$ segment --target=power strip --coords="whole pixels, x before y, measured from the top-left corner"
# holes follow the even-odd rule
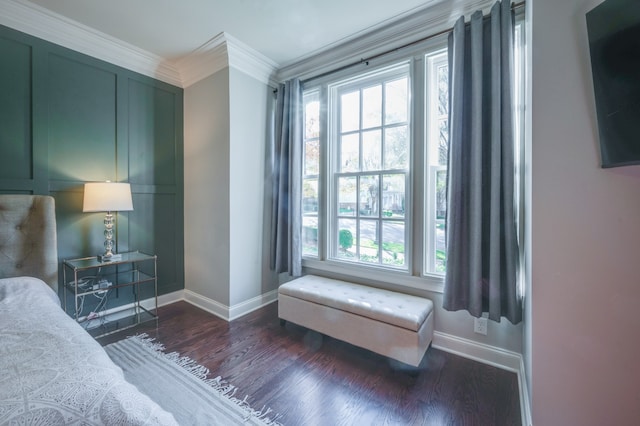
[[[107,279],[102,279],[97,282],[97,283],[93,285],[92,290],[105,289],[106,289],[112,286],[112,283],[106,280]]]

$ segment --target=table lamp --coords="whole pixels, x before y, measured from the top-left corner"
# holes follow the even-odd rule
[[[105,250],[104,254],[97,256],[99,261],[113,261],[121,259],[121,255],[113,253],[113,245],[114,247],[113,234],[114,216],[112,212],[125,211],[133,211],[131,191],[129,183],[118,183],[106,181],[108,182],[93,182],[84,184],[84,189],[83,212],[107,212],[104,220],[105,230],[104,232],[105,240],[104,244]]]

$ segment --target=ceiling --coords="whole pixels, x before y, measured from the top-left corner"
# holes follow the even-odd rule
[[[380,23],[397,18],[441,0],[179,0],[29,0],[33,3],[92,28],[145,50],[173,62],[189,54],[222,32],[227,33],[272,60],[279,67],[292,63],[301,58]]]

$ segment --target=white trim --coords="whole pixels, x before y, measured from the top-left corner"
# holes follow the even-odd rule
[[[102,317],[107,317],[107,321],[112,321],[132,315],[134,313],[135,301],[127,304],[114,307],[97,313],[97,318]],[[183,294],[184,290],[179,290],[174,292],[158,296],[158,307],[167,305],[184,300]],[[147,309],[155,309],[155,298],[151,298],[145,299],[140,301],[141,306]],[[85,321],[87,316],[81,316],[78,321]]]
[[[225,34],[227,42],[227,49],[229,53],[229,66],[233,67],[245,73],[263,83],[268,84],[273,86],[277,86],[277,82],[274,78],[278,64],[240,41],[229,34]]]
[[[384,287],[390,290],[398,290],[404,288],[408,291],[426,291],[436,293],[443,293],[443,286],[444,276],[435,275],[423,276],[419,277],[411,275],[406,271],[398,271],[382,268],[384,267],[371,267],[367,265],[355,264],[348,262],[342,262],[335,260],[327,260],[323,261],[309,258],[303,258],[303,265],[305,272],[314,273],[317,271],[336,275],[347,280],[351,279],[371,281],[378,283],[380,287]]]
[[[531,426],[533,425],[532,421],[531,408],[528,389],[528,383],[524,361],[524,357],[521,356],[520,368],[518,374],[519,389],[521,410],[522,414],[522,426]]]
[[[206,43],[176,62],[176,66],[180,70],[183,80],[183,87],[187,87],[229,66],[233,67],[245,73],[266,84],[275,84],[271,77],[275,72],[277,64],[225,32],[221,32]]]
[[[165,306],[176,302],[184,300],[184,290],[179,290],[174,292],[158,296],[158,307]],[[141,302],[145,308],[154,307],[153,304],[154,302],[152,298],[145,300]],[[148,307],[147,303],[151,304]]]
[[[408,43],[416,41],[452,27],[456,20],[463,15],[469,15],[474,11],[487,9],[496,1],[492,0],[455,0],[443,1],[433,0],[424,5],[380,23],[302,57],[289,64],[284,64],[278,71],[276,77],[279,82],[294,77],[305,80],[348,64],[391,50],[404,46]]]
[[[521,409],[522,424],[526,426],[531,426],[531,412],[529,403],[527,383],[523,358],[521,354],[485,344],[462,338],[438,331],[434,331],[432,346],[435,348],[502,369],[516,373],[518,380],[520,405]]]
[[[230,321],[238,318],[276,301],[278,297],[278,290],[276,289],[260,295],[253,298],[232,306],[229,309],[229,319]]]
[[[214,300],[201,295],[190,290],[184,289],[184,300],[189,303],[212,314],[217,316],[222,319],[229,321],[228,316],[229,307]]]
[[[226,67],[231,66],[266,84],[275,85],[274,74],[278,66],[275,62],[226,33],[220,33],[202,46],[177,61],[171,62],[165,58],[147,51],[25,0],[0,0],[0,24],[87,55],[179,87],[185,88]]]
[[[516,373],[520,372],[521,354],[478,342],[437,331],[434,331],[433,342],[432,344],[434,348],[439,349],[480,362]]]
[[[269,304],[277,300],[277,290],[273,290],[232,306],[227,306],[207,297],[198,294],[189,290],[184,290],[184,300],[189,303],[195,306],[221,318],[227,321],[231,321]]]
[[[206,43],[176,62],[177,68],[181,70],[183,83],[183,87],[186,88],[199,81],[229,66],[228,53],[228,48],[225,33],[220,33]]]
[[[169,63],[166,59],[58,14],[40,6],[24,0],[0,0],[0,24],[73,50],[116,65],[157,79],[176,86],[182,86],[182,81],[178,68]]]

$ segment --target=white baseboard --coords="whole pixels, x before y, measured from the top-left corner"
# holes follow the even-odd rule
[[[269,304],[277,300],[277,290],[273,290],[248,300],[232,306],[228,306],[220,303],[214,300],[198,294],[189,290],[184,290],[184,300],[191,304],[215,315],[227,321],[231,321]]]
[[[521,355],[517,353],[452,335],[438,331],[434,331],[432,346],[436,348],[490,365],[510,371],[518,373],[520,369]]]
[[[159,307],[171,304],[180,301],[184,300],[184,290],[179,290],[174,292],[158,296],[158,305]],[[153,307],[153,299],[147,299],[141,302],[145,308]],[[146,305],[149,304],[149,307]]]
[[[189,303],[195,306],[221,318],[225,320],[229,321],[228,313],[229,311],[229,307],[214,300],[201,295],[190,290],[184,289],[184,300]]]
[[[520,370],[518,376],[520,395],[520,400],[522,415],[522,422],[523,426],[533,426],[531,409],[526,372],[524,363],[524,359],[525,358],[521,357],[521,361]]]
[[[232,306],[229,309],[229,320],[233,320],[247,314],[271,303],[277,300],[278,294],[278,290],[276,289],[243,302]]]
[[[128,304],[122,305],[99,312],[96,318],[105,317],[110,321],[116,320],[134,314],[133,310],[135,303],[133,302]],[[158,296],[158,307],[164,306],[179,301],[184,300],[183,294],[184,290],[179,290],[174,292]],[[140,301],[141,306],[148,310],[155,309],[155,302],[154,298],[148,298]],[[87,316],[83,316],[79,318],[84,321]]]
[[[432,346],[435,348],[502,369],[513,372],[517,374],[519,390],[522,424],[526,426],[532,426],[531,413],[528,394],[528,390],[523,358],[521,354],[470,340],[462,338],[438,331],[434,331]]]

